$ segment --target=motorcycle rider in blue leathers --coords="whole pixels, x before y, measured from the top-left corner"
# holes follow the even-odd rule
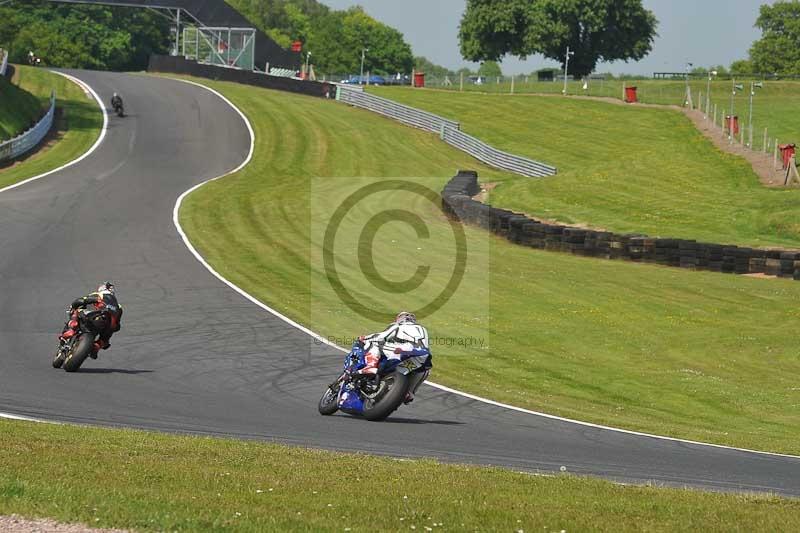
[[[362,374],[377,374],[382,358],[387,360],[400,359],[404,353],[423,350],[429,353],[425,372],[415,374],[404,403],[409,403],[414,400],[414,395],[419,387],[428,377],[432,366],[431,361],[428,332],[425,327],[417,323],[416,316],[412,313],[403,311],[398,314],[395,320],[386,330],[359,338],[364,347],[366,366],[358,372]]]

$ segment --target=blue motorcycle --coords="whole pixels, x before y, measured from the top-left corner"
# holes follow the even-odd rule
[[[319,402],[318,408],[321,415],[331,415],[340,410],[349,414],[359,416],[371,421],[383,421],[406,400],[409,391],[413,392],[428,376],[432,367],[430,350],[418,348],[399,354],[401,358],[382,358],[376,375],[357,373],[366,366],[364,347],[359,341],[355,341],[350,352],[345,358],[343,372],[337,380],[328,387]]]

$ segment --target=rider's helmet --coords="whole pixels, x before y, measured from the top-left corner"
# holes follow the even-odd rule
[[[114,284],[110,281],[105,281],[98,287],[97,292],[107,292],[113,294],[115,294],[115,288]]]
[[[403,311],[396,316],[395,323],[399,325],[400,324],[416,324],[417,321],[414,313]]]
[[[113,98],[117,98],[118,97],[118,93],[114,92],[113,94]]]

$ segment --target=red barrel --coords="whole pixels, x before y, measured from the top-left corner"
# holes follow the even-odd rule
[[[781,152],[783,165],[782,169],[786,169],[788,167],[792,157],[795,155],[795,149],[796,145],[792,143],[793,144],[780,144],[778,147]]]
[[[625,88],[625,101],[628,103],[637,103],[637,86],[630,86]]]
[[[725,128],[728,132],[734,136],[738,135],[740,131],[739,124],[738,116],[732,116],[728,115],[726,118],[726,124]]]
[[[424,87],[425,85],[425,76],[424,72],[415,72],[414,77],[414,87]]]

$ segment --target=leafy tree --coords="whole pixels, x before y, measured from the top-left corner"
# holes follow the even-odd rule
[[[74,68],[109,69],[114,70],[139,70],[145,68],[151,53],[164,53],[170,47],[169,23],[148,11],[114,7],[57,5],[39,0],[31,0],[22,6],[20,2],[13,2],[0,8],[0,45],[10,51],[10,59],[15,62],[26,62],[28,51],[34,51],[46,65]]]
[[[398,31],[373,19],[358,6],[345,11],[332,10],[315,0],[226,0],[256,26],[281,45],[287,47],[294,39],[304,42],[304,51],[310,51],[317,72],[351,74],[360,71],[361,49],[370,48],[365,57],[365,70],[378,73],[410,72],[414,64],[414,59],[409,46]]]
[[[501,77],[503,74],[500,66],[498,62],[489,60],[482,62],[478,70],[477,74],[483,77],[492,78]]]
[[[734,74],[746,74],[751,75],[756,73],[752,61],[743,59],[734,61],[730,66],[730,72]]]
[[[424,57],[415,57],[414,60],[415,64],[414,69],[419,72],[423,72],[430,76],[437,78],[443,78],[446,76],[453,78],[458,76],[458,73],[439,65],[437,65]]]
[[[800,1],[778,1],[771,5],[762,5],[755,26],[762,31],[762,37],[753,44],[750,50],[750,57],[755,71],[767,73],[794,74],[800,72]]]
[[[507,53],[523,58],[536,53],[563,63],[567,45],[574,54],[570,59],[570,72],[576,76],[584,76],[591,73],[599,61],[627,60],[640,60],[651,51],[656,32],[657,21],[653,13],[643,7],[641,0],[467,0],[467,8],[462,18],[459,34],[462,57],[472,61],[499,60]]]

